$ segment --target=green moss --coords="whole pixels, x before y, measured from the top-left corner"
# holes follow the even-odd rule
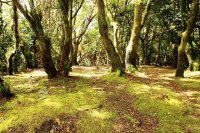
[[[0,98],[3,97],[7,97],[12,96],[10,89],[10,85],[8,83],[1,81],[0,82]]]
[[[126,70],[131,73],[136,73],[137,71],[137,69],[132,65],[127,65]]]
[[[112,112],[109,112],[105,110],[90,110],[90,111],[83,113],[82,114],[80,118],[82,119],[78,122],[77,129],[78,127],[78,132],[82,133],[84,131],[86,133],[112,133],[112,125],[113,119],[115,116],[116,115]]]
[[[75,125],[79,132],[100,133],[104,132],[106,133],[113,132],[113,128],[115,125],[117,119],[121,117],[133,123],[138,122],[128,113],[121,115],[117,113],[131,107],[132,107],[143,114],[146,114],[155,117],[158,121],[158,126],[155,132],[183,132],[187,129],[196,132],[200,132],[200,120],[191,115],[196,111],[193,105],[180,93],[177,93],[161,85],[153,84],[148,85],[140,83],[136,83],[123,77],[119,77],[117,73],[111,73],[100,78],[99,80],[104,80],[99,82],[97,86],[91,78],[77,77],[48,80],[46,77],[30,77],[21,75],[14,77],[7,78],[11,85],[11,91],[16,93],[16,97],[0,106],[0,132],[7,130],[10,127],[14,127],[23,126],[27,128],[27,132],[33,132],[36,127],[40,127],[44,122],[53,119],[62,114],[68,114],[69,116],[78,115],[80,120]],[[187,89],[192,89],[191,86],[195,87],[200,82],[195,79],[191,79],[189,80],[178,80],[179,83],[186,87],[185,83],[190,84]],[[104,89],[107,87],[115,88],[115,91],[111,91]],[[197,97],[197,104],[199,100],[199,93],[195,93],[194,97]],[[197,87],[193,90],[198,90],[198,85]],[[95,87],[100,89],[95,89]],[[127,85],[129,85],[127,89]]]
[[[183,89],[188,90],[195,90],[200,91],[200,80],[197,78],[183,78],[185,79],[181,79],[177,80],[177,82]]]
[[[78,82],[74,82],[69,85],[63,80],[58,79],[54,81],[44,79],[36,83],[34,87],[30,87],[33,81],[30,81],[30,85],[23,86],[23,82],[17,84],[12,84],[13,87],[11,88],[18,92],[15,98],[5,103],[4,105],[0,106],[0,110],[1,114],[0,119],[0,132],[4,131],[11,127],[16,127],[21,125],[27,128],[28,132],[33,132],[35,128],[40,126],[43,122],[52,119],[61,114],[74,114],[78,112],[83,110],[95,108],[99,106],[100,102],[104,100],[104,95],[102,92],[101,94],[96,91],[89,86],[89,80],[85,79],[81,79],[80,78]],[[67,91],[68,89],[72,90],[74,89],[77,90],[71,93]],[[16,81],[12,82],[15,83]],[[27,92],[26,87],[28,90]],[[29,84],[29,82],[26,83]],[[106,114],[105,115],[106,118]]]
[[[128,80],[123,76],[119,76],[115,74],[117,73],[112,73],[108,74],[104,76],[103,75],[101,79],[112,83],[124,84],[128,82]]]
[[[147,85],[135,83],[131,83],[133,84],[128,89],[130,93],[136,97],[135,100],[135,105],[138,111],[142,112],[149,115],[154,116],[158,119],[159,124],[157,130],[156,128],[156,132],[184,132],[184,128],[191,128],[196,131],[200,131],[200,120],[190,117],[183,113],[186,113],[184,112],[191,113],[193,110],[191,106],[191,105],[187,103],[184,99],[182,99],[180,95],[166,88],[157,86],[152,87]]]

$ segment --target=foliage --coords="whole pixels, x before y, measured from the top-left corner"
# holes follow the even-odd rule
[[[2,100],[2,98],[8,98],[12,96],[13,96],[13,95],[10,90],[10,85],[7,83],[2,81],[4,80],[0,79],[0,100]]]

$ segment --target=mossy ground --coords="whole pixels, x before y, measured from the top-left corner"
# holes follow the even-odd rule
[[[22,132],[35,132],[43,128],[45,122],[47,123],[51,132],[73,132],[98,133],[121,132],[200,132],[200,83],[195,73],[186,73],[191,78],[179,79],[174,77],[174,70],[166,68],[142,67],[141,70],[144,73],[138,73],[134,75],[126,75],[119,77],[114,74],[107,74],[107,69],[105,68],[98,69],[94,68],[74,68],[74,72],[71,73],[72,77],[63,79],[59,79],[48,80],[43,70],[36,70],[10,77],[6,77],[7,82],[9,82],[11,86],[11,91],[16,94],[14,98],[8,101],[0,106],[0,132],[6,132],[18,130]],[[51,123],[47,121],[55,121],[52,123],[57,124],[57,131]],[[59,117],[63,115],[67,117]],[[68,122],[66,119],[72,120]],[[69,122],[73,123],[70,126]]]

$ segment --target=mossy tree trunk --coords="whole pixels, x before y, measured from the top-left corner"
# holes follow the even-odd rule
[[[37,11],[35,5],[34,1],[32,0],[29,1],[30,9],[30,13],[26,8],[25,10],[21,4],[20,4],[18,0],[13,0],[13,1],[22,14],[23,14],[30,24],[32,29],[34,32],[37,38],[39,43],[39,47],[41,52],[41,59],[43,66],[45,70],[48,75],[48,78],[53,78],[57,76],[57,71],[54,64],[52,57],[51,52],[52,45],[51,40],[45,33],[42,24],[42,16],[41,12]]]
[[[98,17],[99,31],[101,36],[102,42],[108,54],[108,56],[111,62],[111,72],[115,72],[119,71],[120,73],[123,72],[122,64],[120,58],[120,57],[115,48],[113,43],[109,37],[108,28],[108,24],[105,17],[106,17],[105,11],[105,7],[104,2],[103,0],[97,0],[98,10]]]
[[[15,43],[15,52],[11,54],[8,60],[9,67],[8,68],[9,75],[13,75],[13,59],[15,56],[16,52],[19,47],[20,40],[18,28],[18,14],[16,4],[15,6],[14,2],[12,2],[13,14],[13,25],[14,29]]]
[[[190,18],[189,18],[187,23],[186,30],[182,33],[181,42],[181,43],[178,49],[178,59],[176,72],[175,76],[178,77],[184,77],[184,75],[185,65],[184,65],[186,60],[185,59],[186,54],[185,52],[187,43],[189,38],[192,33],[195,26],[196,21],[198,16],[199,4],[199,0],[193,0],[192,3],[191,9],[190,12],[191,12],[190,14]]]
[[[153,0],[148,0],[147,5],[145,9],[143,17],[142,16],[142,0],[135,0],[134,18],[134,22],[130,39],[129,43],[126,50],[126,67],[127,71],[131,72],[135,69],[137,69],[137,62],[138,57],[137,52],[138,45],[141,31],[144,25],[147,18],[149,12],[151,8],[151,5]]]
[[[113,28],[113,42],[116,52],[119,54],[120,58],[123,68],[125,67],[125,58],[123,54],[123,49],[121,44],[120,35],[120,25],[118,21],[117,22],[116,17],[108,8],[107,11],[107,15]]]
[[[134,22],[132,31],[129,44],[128,45],[126,51],[126,69],[130,72],[132,72],[132,68],[138,69],[137,68],[137,49],[139,41],[141,29],[142,28],[141,24],[142,20],[142,1],[140,0],[135,0],[134,18]]]
[[[64,24],[63,25],[63,32],[64,32],[63,36],[64,42],[61,46],[61,50],[60,65],[60,75],[63,76],[68,76],[71,68],[73,64],[73,63],[70,59],[70,54],[72,47],[72,28],[73,30],[72,23],[72,14],[71,16],[72,8],[72,1],[66,0],[58,0],[59,5],[61,10],[62,16],[62,20]]]

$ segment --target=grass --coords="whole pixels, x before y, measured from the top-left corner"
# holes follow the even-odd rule
[[[101,79],[108,82],[120,84],[124,84],[128,82],[128,80],[122,75],[123,76],[119,76],[115,73],[111,73],[106,75],[105,75],[101,77]]]

